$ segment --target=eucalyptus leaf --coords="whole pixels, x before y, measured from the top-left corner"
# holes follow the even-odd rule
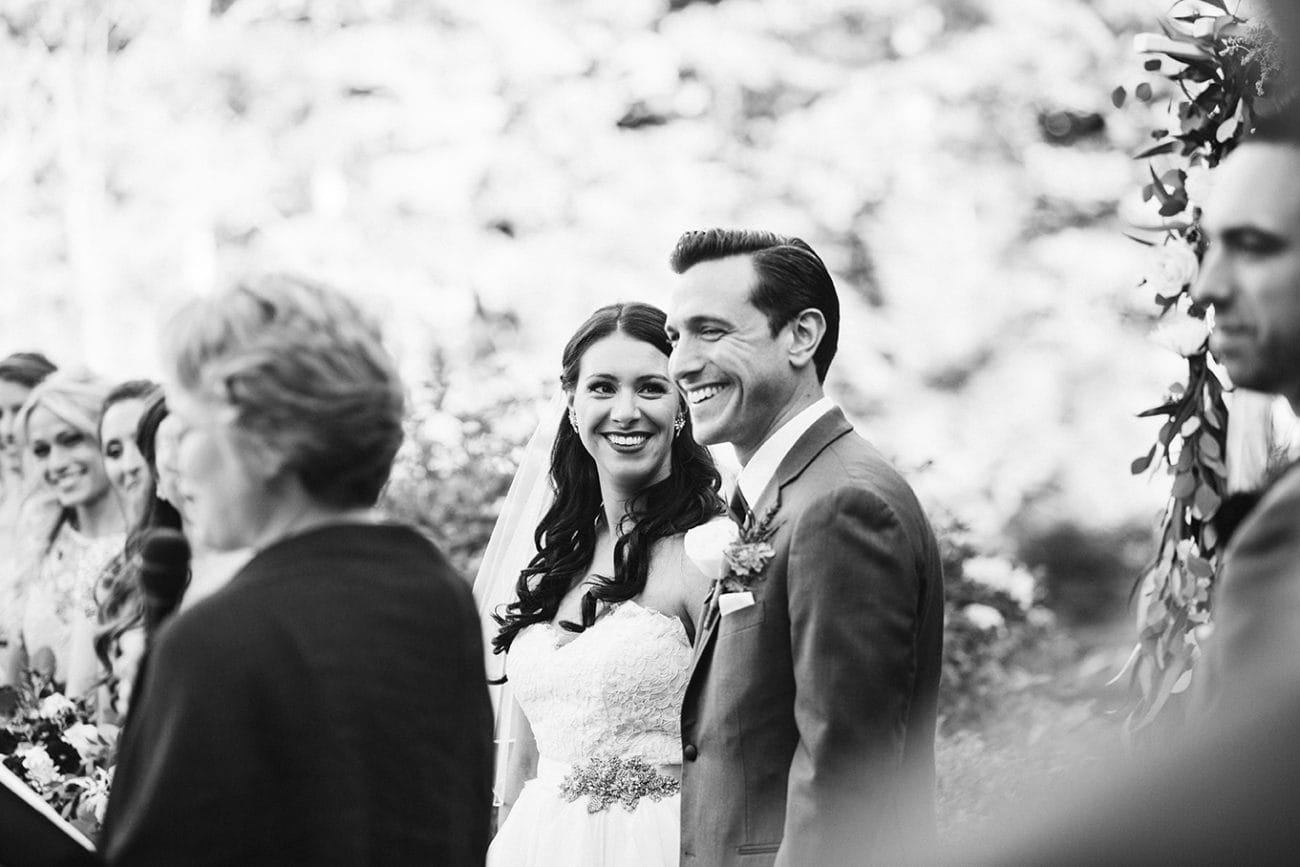
[[[1193,554],[1188,556],[1186,564],[1189,572],[1197,578],[1209,578],[1213,577],[1213,569],[1208,560]]]
[[[1194,506],[1202,519],[1208,519],[1216,513],[1221,503],[1221,497],[1208,485],[1202,484],[1197,490]]]
[[[1221,458],[1222,454],[1222,450],[1217,440],[1210,431],[1206,430],[1202,434],[1198,441],[1199,446],[1203,455],[1212,458]]]
[[[1131,470],[1132,474],[1140,474],[1146,471],[1154,458],[1156,452],[1156,448],[1154,445],[1146,455],[1133,461],[1131,465]]]
[[[1179,147],[1177,141],[1167,141],[1145,149],[1135,155],[1134,159],[1144,159],[1156,156],[1172,153]]]

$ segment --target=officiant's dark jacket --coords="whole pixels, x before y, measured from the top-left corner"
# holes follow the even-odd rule
[[[430,543],[411,530],[396,526],[351,525],[315,530],[263,549],[225,588],[165,624],[158,634],[125,729],[101,847],[110,865],[481,865],[489,838],[492,726],[478,620],[468,587]]]
[[[756,604],[717,618],[706,612],[683,708],[682,856],[684,865],[766,865],[905,864],[932,845],[936,703],[941,664],[943,594],[940,556],[931,527],[909,486],[872,446],[856,434],[838,409],[820,418],[796,443],[751,512],[760,519],[773,507],[774,555],[752,590]]]

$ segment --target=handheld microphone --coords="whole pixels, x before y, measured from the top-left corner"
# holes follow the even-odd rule
[[[188,583],[191,553],[189,543],[181,532],[168,528],[156,528],[148,533],[142,546],[140,580],[143,595],[146,635],[151,638],[162,622],[175,610]]]

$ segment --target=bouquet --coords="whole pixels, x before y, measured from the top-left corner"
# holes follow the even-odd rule
[[[70,699],[60,691],[48,676],[33,673],[16,686],[0,686],[0,761],[66,820],[93,840],[102,825],[115,760],[118,726],[97,722],[94,698]]]

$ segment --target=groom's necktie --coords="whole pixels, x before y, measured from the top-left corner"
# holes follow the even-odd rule
[[[751,519],[751,514],[749,506],[738,483],[728,504],[728,514],[742,529],[747,528]]]

